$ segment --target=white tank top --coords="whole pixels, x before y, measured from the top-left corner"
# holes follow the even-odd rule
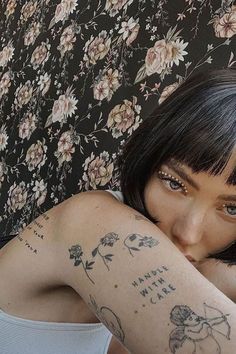
[[[102,323],[86,324],[64,323],[37,321],[20,318],[6,313],[0,309],[0,353],[3,354],[107,354],[112,335],[106,327]],[[119,200],[123,202],[122,192],[106,190],[111,193]]]

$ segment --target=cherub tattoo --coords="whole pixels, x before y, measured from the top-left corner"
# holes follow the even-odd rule
[[[94,309],[97,316],[105,325],[120,341],[124,343],[125,335],[123,330],[121,326],[121,322],[119,318],[112,310],[105,306],[103,306],[99,308],[94,298],[90,295],[90,297],[91,303],[87,303]]]
[[[82,264],[84,270],[87,276],[92,283],[95,284],[94,282],[89,275],[87,271],[93,269],[93,267],[92,267],[95,262],[94,261],[90,262],[86,261],[83,261],[82,256],[83,256],[83,252],[81,247],[78,243],[77,245],[73,245],[69,250],[70,255],[70,259],[74,259],[74,266],[78,266]]]
[[[209,352],[218,354],[222,353],[220,344],[215,335],[217,333],[230,340],[230,334],[231,328],[227,319],[228,314],[224,314],[219,310],[204,303],[204,309],[205,317],[199,316],[186,305],[177,305],[171,310],[170,318],[171,322],[177,326],[170,334],[169,345],[171,353],[177,353],[184,344],[192,344],[192,354],[205,353]],[[206,346],[204,351],[204,345]]]
[[[92,252],[92,256],[94,257],[98,254],[102,259],[104,263],[108,270],[110,270],[108,264],[108,262],[111,262],[114,255],[110,253],[107,253],[107,248],[112,247],[119,239],[118,235],[116,233],[112,232],[111,232],[107,234],[102,238],[101,237],[98,247],[95,248]]]
[[[159,244],[159,241],[158,241],[152,237],[139,235],[140,234],[131,234],[127,236],[124,241],[124,245],[128,248],[129,252],[133,258],[134,256],[132,251],[140,251],[140,248],[143,247],[147,247],[151,248]]]

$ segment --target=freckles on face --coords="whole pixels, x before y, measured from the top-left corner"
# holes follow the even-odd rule
[[[236,188],[225,184],[225,175],[213,176],[206,173],[193,173],[191,169],[186,165],[174,164],[167,164],[162,166],[160,170],[153,174],[146,186],[144,192],[144,199],[146,208],[150,215],[159,221],[157,225],[176,246],[184,253],[193,256],[199,260],[211,254],[221,251],[226,248],[236,240]],[[231,200],[234,198],[235,193],[235,200],[234,205]]]

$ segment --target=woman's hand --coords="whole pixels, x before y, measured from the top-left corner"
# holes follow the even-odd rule
[[[230,266],[216,259],[206,259],[199,262],[196,266],[200,273],[205,277],[212,283],[228,297],[236,303],[236,266]]]

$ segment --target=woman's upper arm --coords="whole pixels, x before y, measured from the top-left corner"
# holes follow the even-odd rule
[[[174,353],[174,346],[181,342],[174,334],[178,332],[178,328],[189,325],[187,317],[194,313],[200,317],[210,318],[226,315],[226,324],[229,329],[228,336],[214,333],[222,352],[232,352],[235,347],[236,339],[232,334],[236,332],[236,317],[235,304],[210,283],[192,266],[158,228],[136,211],[106,195],[101,193],[86,193],[81,197],[71,199],[60,220],[60,234],[67,234],[63,239],[58,256],[62,274],[66,283],[72,286],[81,296],[97,316],[109,329],[130,351],[136,354],[147,353],[152,354],[162,353],[169,350]]]

